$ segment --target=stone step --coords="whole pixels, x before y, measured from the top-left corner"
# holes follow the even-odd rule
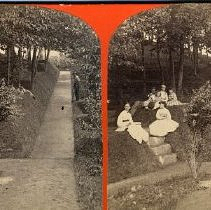
[[[170,154],[171,152],[171,145],[169,144],[162,144],[162,145],[155,147],[151,147],[151,149],[156,156],[165,155],[166,154]]]
[[[163,165],[169,165],[177,162],[177,155],[174,153],[170,153],[172,154],[168,154],[161,156],[159,156],[159,162]]]
[[[158,137],[150,136],[149,139],[149,143],[151,147],[160,146],[158,145],[164,144],[165,138],[166,137]]]

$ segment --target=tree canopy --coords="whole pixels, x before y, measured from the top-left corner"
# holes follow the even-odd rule
[[[156,68],[160,73],[161,77],[160,82],[166,83],[182,94],[183,84],[184,65],[186,61],[190,61],[193,68],[193,74],[197,76],[198,72],[199,52],[203,51],[209,53],[211,49],[210,46],[211,22],[210,10],[211,8],[209,4],[175,4],[169,6],[151,10],[144,12],[132,17],[124,22],[119,28],[113,37],[110,48],[110,70],[121,69],[131,69],[134,71],[139,71],[141,70],[140,66],[145,66],[144,70],[147,71],[149,61],[153,61],[155,63],[150,65]],[[153,57],[146,54],[147,49],[152,53]],[[143,79],[146,80],[145,75],[143,71]]]
[[[7,52],[0,70],[0,77],[5,77],[7,84],[13,84],[16,86],[20,85],[21,81],[21,75],[25,72],[30,73],[30,87],[33,92],[33,83],[37,73],[38,62],[43,52],[44,52],[44,60],[46,64],[48,62],[49,56],[51,50],[60,51],[67,59],[70,66],[66,67],[71,70],[75,70],[74,67],[77,66],[77,71],[84,80],[87,89],[85,97],[87,101],[86,108],[91,117],[91,124],[100,131],[100,113],[101,105],[100,101],[101,97],[100,76],[100,57],[99,42],[96,35],[90,27],[78,18],[58,11],[34,6],[12,5],[0,5],[0,48]]]

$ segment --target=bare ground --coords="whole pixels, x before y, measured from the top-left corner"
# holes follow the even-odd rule
[[[4,159],[0,160],[1,179],[8,178],[9,182],[0,184],[0,209],[5,210],[23,210],[27,209],[36,210],[61,210],[65,209],[74,210],[79,210],[77,199],[73,165],[74,151],[72,116],[70,81],[70,76],[69,72],[60,72],[60,76],[51,99],[42,124],[39,135],[36,142],[34,150],[32,153],[31,158],[25,159]],[[64,110],[60,109],[63,105]]]

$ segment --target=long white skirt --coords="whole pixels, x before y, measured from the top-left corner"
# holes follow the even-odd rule
[[[156,136],[165,136],[170,132],[174,132],[179,126],[179,124],[175,121],[168,119],[164,119],[162,120],[157,120],[153,122],[153,123],[149,125],[149,130],[151,135]]]
[[[137,123],[133,123],[135,124],[130,125],[127,130],[131,137],[136,140],[141,144],[143,140],[144,141],[147,143],[148,143],[149,139],[149,133],[143,129],[141,125]]]

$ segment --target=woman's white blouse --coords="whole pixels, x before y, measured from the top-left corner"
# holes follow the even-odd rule
[[[122,127],[126,127],[131,123],[133,123],[132,117],[130,113],[125,110],[123,110],[119,115],[117,121],[117,125],[120,129]]]

